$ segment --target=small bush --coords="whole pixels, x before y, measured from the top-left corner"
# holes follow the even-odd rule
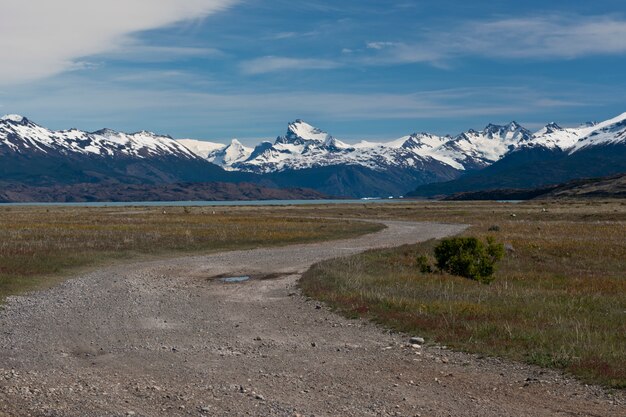
[[[468,278],[484,283],[488,283],[493,280],[492,276],[495,271],[495,263],[504,257],[504,245],[495,242],[493,238],[489,237],[486,244],[480,240],[474,237],[458,237],[456,238],[444,239],[435,247],[434,252],[438,268],[451,274]]]
[[[425,274],[428,273],[432,273],[433,269],[430,261],[428,257],[424,255],[419,255],[416,260],[416,263],[421,273]]]

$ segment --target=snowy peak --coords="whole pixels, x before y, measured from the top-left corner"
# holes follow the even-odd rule
[[[251,154],[248,159],[251,160],[258,158],[266,152],[272,149],[273,147],[273,143],[268,141],[264,141],[259,144],[255,146]]]
[[[98,135],[100,136],[109,137],[119,135],[119,132],[116,131],[112,129],[106,128],[104,128],[94,132],[90,132],[94,135]]]
[[[548,124],[543,128],[546,130],[546,131],[551,133],[557,131],[563,130],[564,129],[557,124],[558,123],[553,122]]]
[[[546,125],[541,129],[533,134],[533,137],[536,138],[545,135],[551,135],[565,130],[565,129],[561,127],[556,123],[553,122]]]
[[[129,134],[119,132],[109,129],[104,129],[94,132],[87,132],[76,129],[53,131],[40,126],[21,116],[11,115],[3,117],[0,121],[0,146],[5,146],[14,152],[22,153],[35,152],[68,155],[74,154],[95,155],[103,157],[125,157],[140,158],[169,157],[174,156],[187,159],[197,159],[196,155],[185,147],[167,136],[161,136],[145,131]]]
[[[584,148],[587,148],[593,146],[603,146],[619,144],[626,144],[626,113],[622,113],[621,115],[608,120],[580,130],[582,138],[578,141],[570,151],[572,153]]]
[[[9,114],[2,116],[0,119],[1,122],[5,122],[10,123],[26,126],[30,124],[33,124],[30,120],[23,116],[15,114]]]
[[[203,145],[199,145],[190,140],[179,141],[186,145],[191,143],[190,149],[200,156],[215,164],[219,165],[228,170],[234,170],[233,166],[248,159],[253,152],[253,148],[246,147],[241,142],[236,139],[232,139],[230,144],[226,145],[222,145],[214,143],[207,142]],[[203,148],[199,153],[198,148]]]
[[[315,127],[300,119],[296,120],[288,125],[287,137],[291,137],[298,138],[306,140],[312,140],[322,142],[327,140],[332,137],[327,133],[318,128]]]
[[[512,121],[506,126],[508,130],[512,132],[515,131],[523,129],[525,130],[522,126],[515,121]]]
[[[222,157],[224,165],[231,165],[245,160],[249,157],[253,150],[253,149],[245,146],[240,142],[236,139],[232,139],[231,143],[224,149]]]
[[[506,125],[500,125],[488,124],[485,128],[482,133],[488,138],[493,139],[502,139],[512,141],[521,140],[530,138],[531,132],[524,128],[516,122],[513,121]],[[477,133],[481,133],[481,132],[474,132]]]
[[[524,128],[514,121],[506,125],[502,125],[488,124],[482,131],[478,131],[471,129],[451,139],[441,147],[440,152],[448,155],[461,164],[466,168],[479,168],[484,167],[498,160],[507,153],[529,140],[532,136],[531,132]]]
[[[321,144],[327,142],[332,144],[332,136],[318,128],[311,125],[300,119],[288,124],[288,128],[285,136],[278,137],[275,142],[276,145],[282,144],[300,146],[300,145]]]
[[[172,140],[174,139],[171,136],[167,135],[160,135],[150,131],[144,130],[143,130],[130,134],[130,136],[154,137],[155,138],[166,138]]]
[[[402,148],[415,150],[426,149],[431,149],[436,148],[440,146],[450,139],[449,137],[442,137],[426,133],[414,133],[404,140],[401,146]]]

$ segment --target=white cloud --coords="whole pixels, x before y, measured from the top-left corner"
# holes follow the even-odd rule
[[[331,69],[340,67],[341,63],[334,61],[322,59],[302,59],[285,57],[271,56],[267,56],[243,62],[240,67],[243,73],[253,75],[288,70],[301,70],[324,69]]]
[[[4,53],[0,71],[0,84],[12,84],[47,77],[76,67],[83,57],[122,50],[126,47],[138,47],[132,36],[138,32],[159,28],[192,19],[198,19],[225,9],[238,0],[118,0],[96,1],[74,0],[44,0],[14,1],[2,0],[0,16],[0,48]]]
[[[503,19],[486,21],[470,22],[458,25],[449,30],[427,31],[420,38],[398,42],[367,42],[367,48],[377,53],[366,58],[362,62],[373,64],[385,64],[427,62],[445,66],[445,61],[469,55],[505,59],[529,59],[556,60],[571,59],[586,56],[609,55],[617,55],[626,53],[626,20],[613,15],[599,16],[567,16],[547,16]]]
[[[393,42],[368,42],[366,45],[368,49],[382,50],[384,48],[396,46],[397,44]]]
[[[621,54],[626,52],[626,21],[612,16],[588,17],[572,17],[566,18],[555,16],[546,17],[507,19],[470,25],[465,29],[466,41],[456,40],[459,48],[466,48],[470,51],[497,57],[516,58],[574,58],[587,55]]]

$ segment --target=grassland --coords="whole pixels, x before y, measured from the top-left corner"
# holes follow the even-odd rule
[[[489,235],[515,248],[499,265],[495,282],[488,286],[443,274],[420,274],[415,261],[419,254],[431,254],[434,242],[369,252],[361,255],[324,262],[311,268],[300,285],[308,295],[325,301],[347,315],[370,318],[390,328],[426,336],[429,340],[462,350],[500,356],[565,370],[587,381],[618,388],[626,388],[626,203],[618,201],[586,201],[578,202],[531,202],[519,204],[455,202],[409,202],[392,204],[216,208],[60,208],[0,207],[0,297],[55,283],[80,267],[90,267],[107,262],[146,256],[161,256],[317,241],[356,235],[378,229],[378,225],[348,220],[356,218],[450,222],[470,224],[465,234],[484,238]],[[344,222],[319,218],[346,218]]]
[[[421,274],[415,260],[420,254],[431,255],[435,241],[387,250],[375,250],[364,254],[320,263],[306,273],[301,283],[304,293],[328,303],[349,316],[369,318],[393,329],[426,336],[431,340],[461,350],[505,357],[546,367],[562,369],[586,381],[616,388],[626,388],[626,205],[620,201],[592,202],[502,204],[498,203],[436,203],[361,207],[359,212],[373,218],[394,218],[466,223],[472,225],[464,234],[484,238],[489,235],[515,249],[500,263],[494,284],[486,285],[440,273]],[[347,208],[324,208],[326,214],[354,216]]]
[[[326,220],[277,216],[269,209],[253,210],[249,208],[234,209],[192,208],[127,208],[1,207],[0,212],[0,301],[8,295],[53,285],[77,268],[97,265],[111,261],[156,255],[160,256],[309,242],[348,237],[379,230],[382,226],[370,223],[336,220]]]

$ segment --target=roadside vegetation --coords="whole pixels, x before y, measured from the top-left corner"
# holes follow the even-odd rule
[[[380,230],[382,226],[371,223],[349,221],[312,219],[273,215],[270,209],[253,210],[249,208],[231,209],[204,207],[131,208],[39,207],[14,207],[0,207],[0,302],[8,295],[53,285],[78,267],[86,267],[117,260],[135,258],[139,256],[188,254],[211,251],[252,248],[263,246],[310,242],[349,237]]]
[[[430,342],[444,344],[455,349],[509,358],[546,367],[562,369],[585,381],[615,388],[626,388],[626,216],[626,204],[619,201],[585,201],[561,203],[554,202],[511,204],[490,202],[428,203],[409,206],[393,205],[361,209],[375,217],[458,222],[471,225],[462,236],[474,236],[484,241],[490,237],[506,246],[507,254],[499,263],[489,286],[473,280],[428,269],[435,262],[434,249],[440,242],[432,241],[391,249],[370,251],[359,255],[322,262],[307,272],[301,281],[301,287],[307,295],[326,302],[349,317],[365,317],[396,330],[427,337]]]

